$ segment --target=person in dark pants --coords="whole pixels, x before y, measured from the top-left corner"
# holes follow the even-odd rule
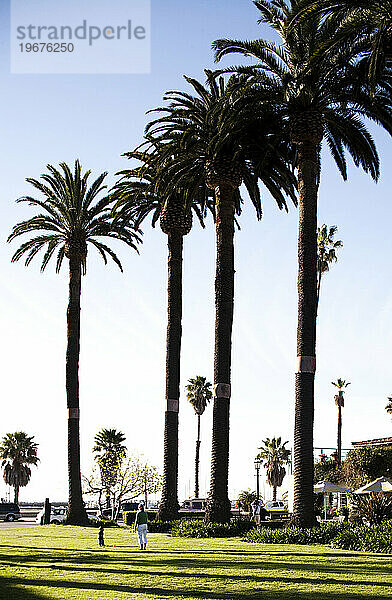
[[[141,550],[146,550],[147,542],[147,534],[148,528],[147,524],[148,520],[147,512],[145,512],[144,505],[145,504],[141,503],[139,505],[138,511],[136,515],[134,527],[136,533],[137,533],[140,549]]]
[[[100,548],[104,546],[104,528],[102,524],[99,529],[98,538]]]

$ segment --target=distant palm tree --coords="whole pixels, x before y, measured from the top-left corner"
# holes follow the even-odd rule
[[[93,451],[95,454],[95,459],[99,466],[101,475],[101,480],[106,489],[106,507],[110,509],[110,488],[116,483],[121,465],[126,452],[126,447],[123,443],[126,439],[123,433],[114,429],[107,429],[103,428],[95,435]]]
[[[388,397],[388,403],[385,408],[386,412],[390,415],[392,415],[392,397]]]
[[[339,240],[334,241],[334,237],[337,231],[337,226],[328,227],[325,223],[317,229],[317,308],[319,303],[321,280],[324,273],[328,272],[332,263],[337,261],[336,249],[343,246],[343,242]]]
[[[190,378],[186,387],[187,392],[187,399],[193,407],[198,419],[197,437],[196,444],[195,469],[195,497],[199,498],[199,466],[200,444],[201,444],[200,437],[200,419],[205,410],[208,403],[212,398],[211,383],[206,381],[206,378],[202,376],[196,376],[196,378]]]
[[[338,388],[338,393],[335,397],[335,403],[338,408],[338,415],[337,438],[337,462],[340,466],[341,462],[341,454],[342,440],[341,436],[342,426],[342,408],[344,405],[344,394],[343,390],[347,388],[350,384],[350,382],[347,382],[339,377],[336,382],[331,382],[334,387]]]
[[[79,372],[81,276],[86,273],[86,264],[88,244],[94,246],[107,265],[107,256],[113,259],[122,272],[121,262],[111,248],[100,241],[102,237],[121,240],[136,251],[136,244],[140,239],[131,225],[125,226],[114,223],[111,212],[111,199],[107,196],[96,198],[107,188],[103,183],[107,173],[103,173],[88,187],[89,170],[82,174],[80,162],[76,159],[73,174],[66,163],[60,163],[60,171],[51,165],[47,165],[48,173],[41,175],[41,180],[27,178],[28,182],[44,196],[42,200],[27,196],[16,200],[39,208],[43,211],[35,216],[14,226],[8,242],[22,235],[32,235],[28,241],[24,242],[14,254],[12,263],[27,255],[25,262],[26,267],[42,248],[47,247],[40,266],[43,272],[57,249],[56,273],[60,271],[65,256],[69,262],[69,298],[67,317],[66,389],[68,414],[68,455],[69,499],[67,519],[68,523],[77,525],[86,524],[88,520],[82,497],[80,466],[79,420]]]
[[[285,446],[288,442],[281,443],[281,437],[276,438],[274,437],[263,440],[263,446],[259,448],[260,452],[256,458],[261,461],[266,470],[268,484],[273,488],[273,501],[276,501],[277,491],[277,487],[281,486],[286,473],[285,465],[290,463],[291,450],[285,448]]]
[[[6,434],[2,439],[0,445],[0,454],[1,464],[4,471],[3,475],[5,483],[10,486],[14,487],[14,501],[17,505],[19,501],[19,488],[24,487],[29,483],[31,476],[31,470],[29,465],[37,465],[39,460],[37,454],[38,444],[34,441],[34,436],[29,437],[25,432],[17,432],[10,434]]]

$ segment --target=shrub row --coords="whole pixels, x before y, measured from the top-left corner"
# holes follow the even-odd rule
[[[352,550],[357,550],[380,553],[392,553],[392,519],[381,524],[366,526],[350,526],[342,530],[331,543],[332,548]]]
[[[187,510],[185,511],[179,511],[179,515],[182,520],[182,518],[191,519],[197,519],[202,520],[204,519],[205,511],[193,511]],[[138,511],[123,511],[123,520],[124,524],[129,525],[133,525],[135,521],[136,513]],[[147,511],[149,524],[155,520],[157,515],[157,511],[156,510],[152,511]]]
[[[179,537],[199,538],[218,537],[232,537],[242,535],[256,526],[249,521],[235,521],[225,524],[219,524],[213,523],[207,524],[199,519],[181,519],[181,520],[174,522],[171,529],[171,535]]]
[[[337,522],[321,524],[319,527],[304,529],[296,527],[281,527],[276,529],[266,528],[265,527],[252,529],[245,537],[245,541],[259,543],[292,544],[312,544],[317,543],[322,544],[326,544],[332,541],[344,526],[344,524]]]
[[[101,519],[90,519],[89,521],[89,525],[93,527],[98,527],[96,528],[103,526],[104,528],[115,527],[119,527],[119,526],[117,522],[113,520]]]
[[[254,528],[248,532],[244,538],[246,542],[261,543],[286,544],[329,544],[332,548],[373,552],[392,553],[392,519],[379,525],[361,526],[335,522],[331,523],[326,523],[316,528],[302,529],[295,527],[282,528],[273,530],[265,528]]]

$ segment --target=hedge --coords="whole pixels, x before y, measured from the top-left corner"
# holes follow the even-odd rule
[[[344,523],[335,522],[322,524],[318,527],[305,529],[301,529],[296,527],[289,527],[271,530],[267,528],[254,528],[245,535],[244,541],[253,543],[292,544],[329,544],[332,548],[380,553],[392,553],[392,520],[388,520],[379,525],[361,526]]]
[[[191,510],[181,511],[180,509],[179,514],[180,518],[193,519],[197,519],[201,520],[204,519],[205,512],[204,510],[196,511],[189,511]],[[134,524],[137,511],[123,511],[123,520],[124,524],[128,525],[132,525]],[[148,519],[149,523],[150,523],[156,520],[157,512],[156,510],[152,511],[147,511]]]

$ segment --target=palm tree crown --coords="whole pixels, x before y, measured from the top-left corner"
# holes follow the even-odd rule
[[[334,237],[337,231],[337,226],[328,227],[325,223],[322,226],[317,228],[317,306],[318,306],[320,295],[321,282],[323,274],[329,271],[330,266],[333,262],[337,262],[337,257],[336,250],[344,245],[341,240],[334,240]]]
[[[364,47],[360,44],[347,45],[338,48],[331,43],[333,24],[316,13],[311,14],[294,27],[290,26],[294,18],[308,0],[293,0],[290,4],[285,0],[260,0],[253,2],[261,13],[260,22],[269,24],[281,38],[280,43],[266,41],[262,39],[251,41],[221,39],[214,42],[217,60],[232,52],[252,57],[258,62],[252,67],[230,67],[240,72],[259,73],[259,98],[265,102],[269,101],[280,107],[289,123],[291,138],[295,145],[311,138],[319,143],[324,139],[344,179],[348,179],[345,150],[351,155],[356,165],[361,167],[375,179],[379,176],[379,162],[374,142],[363,122],[363,116],[381,124],[391,133],[392,127],[390,93],[391,85],[391,74],[389,68],[379,80],[376,95],[372,100],[369,94],[369,84],[361,62],[356,59]]]
[[[187,395],[187,399],[193,407],[196,415],[201,416],[204,412],[208,403],[212,398],[211,383],[206,381],[206,377],[200,376],[196,376],[196,378],[190,378],[187,387],[186,385]]]
[[[80,260],[84,274],[86,270],[87,247],[89,243],[96,248],[106,264],[108,255],[122,271],[121,262],[111,248],[97,239],[103,237],[119,239],[136,250],[136,244],[141,241],[133,226],[120,224],[113,221],[111,210],[112,199],[106,196],[97,201],[97,196],[107,188],[103,183],[107,174],[103,172],[88,188],[89,170],[82,174],[80,162],[76,159],[73,174],[66,163],[60,163],[61,171],[49,164],[47,168],[49,172],[41,175],[41,180],[27,178],[28,182],[43,195],[44,199],[40,200],[29,196],[20,197],[16,202],[25,202],[45,211],[16,225],[8,239],[9,242],[22,235],[26,235],[39,231],[39,235],[32,237],[21,245],[12,258],[12,262],[17,261],[27,254],[25,262],[26,267],[41,249],[46,248],[40,271],[44,270],[57,249],[56,272],[59,272],[65,255],[69,259],[73,254]]]
[[[299,19],[306,19],[314,11],[332,16],[336,25],[336,33],[334,37],[337,43],[344,41],[351,43],[360,37],[365,46],[370,80],[373,86],[377,76],[388,63],[390,67],[392,56],[392,0],[309,0],[299,14]]]
[[[388,403],[385,408],[386,412],[391,415],[392,415],[392,397],[388,397]]]
[[[29,436],[24,432],[16,432],[11,434],[7,434],[2,438],[0,446],[0,457],[2,461],[1,465],[4,470],[4,480],[6,484],[14,487],[15,493],[15,503],[18,503],[19,493],[19,488],[27,485],[30,480],[31,472],[29,465],[37,465],[39,460],[37,454],[38,444],[34,441],[34,436]]]
[[[276,438],[274,437],[263,440],[263,445],[260,449],[260,451],[256,458],[265,466],[267,475],[267,481],[270,486],[273,487],[273,500],[276,500],[276,488],[281,486],[286,472],[285,466],[290,462],[291,451],[284,446],[289,442],[281,443],[281,437]]]

